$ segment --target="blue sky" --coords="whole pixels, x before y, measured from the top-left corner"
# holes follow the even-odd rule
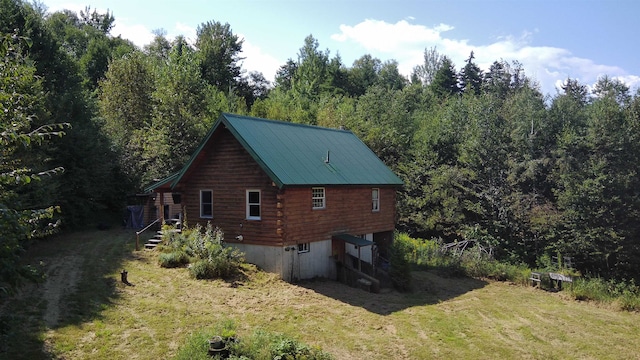
[[[271,82],[277,69],[289,58],[296,59],[305,37],[311,34],[318,40],[322,50],[329,49],[331,57],[339,53],[344,64],[350,67],[354,60],[367,53],[384,61],[394,59],[399,62],[400,71],[408,77],[412,68],[421,63],[424,50],[435,46],[442,53],[450,57],[459,70],[472,50],[479,66],[485,71],[494,60],[517,60],[522,63],[527,75],[537,81],[545,94],[555,95],[557,86],[568,77],[579,79],[584,84],[591,85],[604,74],[621,79],[634,90],[640,88],[640,39],[637,28],[637,17],[640,12],[640,1],[632,0],[417,0],[410,1],[354,0],[226,0],[184,0],[180,1],[158,0],[83,0],[43,0],[49,11],[65,9],[79,11],[88,5],[100,11],[111,10],[117,22],[111,33],[131,40],[139,46],[150,43],[155,29],[164,29],[170,38],[180,34],[194,40],[197,26],[208,21],[229,23],[233,32],[243,38],[243,68],[249,71],[261,71]]]

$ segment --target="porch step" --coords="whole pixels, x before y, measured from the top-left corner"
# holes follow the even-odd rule
[[[145,249],[149,249],[152,250],[162,243],[162,240],[163,232],[181,233],[181,229],[172,229],[170,230],[161,230],[157,231],[153,238],[148,239],[146,243],[145,244]]]
[[[168,230],[161,230],[157,232],[158,234],[162,235],[163,232],[174,233],[181,233],[181,229],[170,229]]]

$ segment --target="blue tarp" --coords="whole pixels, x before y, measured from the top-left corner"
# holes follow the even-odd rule
[[[144,227],[144,207],[141,205],[132,205],[127,207],[127,212],[126,227],[134,229],[140,229]]]

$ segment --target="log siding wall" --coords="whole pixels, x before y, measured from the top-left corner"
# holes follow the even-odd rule
[[[330,187],[326,186],[325,191],[326,207],[322,209],[312,209],[312,188],[289,188],[284,191],[284,199],[283,203],[285,243],[290,244],[328,240],[334,235],[342,233],[348,233],[354,235],[392,231],[395,227],[395,211],[396,195],[395,188],[389,187],[379,187],[380,211],[372,211],[372,186],[352,186]]]
[[[204,226],[209,222],[221,228],[225,234],[225,241],[233,242],[236,236],[242,235],[245,243],[265,245],[281,245],[282,241],[276,236],[276,195],[278,191],[277,187],[272,186],[272,182],[235,138],[231,134],[227,129],[223,129],[213,137],[192,166],[195,169],[180,186],[188,225],[192,226],[198,223]],[[261,220],[246,220],[246,190],[261,190]],[[203,188],[212,190],[213,198],[213,218],[200,218],[200,192]]]
[[[233,243],[237,235],[242,235],[244,244],[279,246],[292,245],[300,243],[330,240],[332,235],[343,233],[355,235],[393,231],[395,224],[396,189],[392,187],[366,186],[340,186],[336,187],[324,186],[325,190],[326,207],[322,209],[312,210],[312,187],[296,187],[280,189],[273,185],[272,181],[227,129],[220,129],[211,139],[176,190],[182,192],[182,201],[188,226],[198,223],[204,226],[209,221],[215,226],[219,226],[225,233],[225,241]],[[248,189],[261,190],[261,220],[246,220],[246,193]],[[201,189],[210,189],[213,193],[213,219],[200,218],[199,195]],[[380,211],[372,211],[372,188],[379,188]]]

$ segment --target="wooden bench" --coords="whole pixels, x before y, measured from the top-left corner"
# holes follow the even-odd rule
[[[531,281],[533,287],[534,286],[540,287],[541,283],[541,275],[543,274],[536,272],[532,272],[531,275],[532,276],[528,279]]]
[[[562,290],[562,288],[563,282],[567,282],[572,283],[572,277],[557,273],[550,273],[548,274],[550,278],[550,279],[556,283],[558,290]]]

